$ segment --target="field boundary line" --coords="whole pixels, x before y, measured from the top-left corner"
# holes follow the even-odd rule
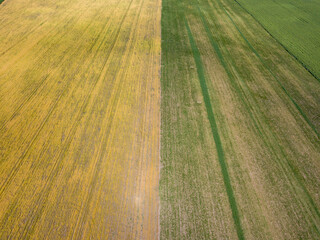
[[[158,156],[159,158],[158,162],[159,166],[158,173],[159,174],[158,179],[158,205],[159,203],[158,210],[158,233],[157,240],[160,240],[161,230],[161,215],[160,217],[161,211],[161,191],[160,187],[161,175],[161,150],[162,130],[162,102],[162,43],[162,31],[163,11],[163,1],[165,0],[160,0],[160,46],[159,65],[160,63],[159,72],[159,141],[158,146],[159,152]]]
[[[187,19],[184,16],[185,25],[187,30],[188,36],[192,50],[193,55],[196,65],[199,80],[207,112],[208,118],[215,143],[219,161],[228,198],[234,222],[238,237],[238,239],[243,240],[245,239],[239,215],[239,213],[235,198],[232,187],[230,177],[228,171],[223,148],[214,114],[212,106],[210,100],[210,98],[206,82],[204,69],[200,54],[188,23]]]

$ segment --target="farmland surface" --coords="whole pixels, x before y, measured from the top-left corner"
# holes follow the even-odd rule
[[[320,239],[320,140],[319,21],[317,0],[311,0],[306,3],[295,0],[182,0],[6,0],[0,2],[0,239],[159,239],[277,239]]]
[[[161,239],[320,239],[320,144],[319,140],[320,126],[320,83],[261,26],[252,16],[233,0],[193,0],[189,1],[163,0],[162,18],[161,119],[161,172],[160,177]],[[295,41],[294,36],[290,35],[291,41]]]
[[[159,231],[158,213],[159,209],[158,192],[159,173],[160,89],[160,12],[161,2],[156,0],[95,0],[91,1],[77,0],[6,0],[0,6],[0,207],[0,239],[133,239],[151,239],[157,236]]]

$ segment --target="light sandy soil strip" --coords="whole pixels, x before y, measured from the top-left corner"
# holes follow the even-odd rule
[[[156,238],[159,234],[158,215],[159,144],[160,68],[160,1],[140,0],[96,1],[70,0],[64,1],[14,0],[3,3],[0,7],[1,24],[0,31],[0,209],[1,239],[11,238],[92,239]]]

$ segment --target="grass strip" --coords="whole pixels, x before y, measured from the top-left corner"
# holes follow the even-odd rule
[[[225,161],[225,157],[221,141],[216,122],[214,115],[206,82],[204,70],[203,65],[201,58],[200,53],[197,47],[187,20],[184,18],[189,39],[193,54],[196,65],[198,77],[199,79],[203,97],[209,120],[216,147],[217,152],[220,165],[229,201],[238,237],[240,240],[245,239],[244,236],[242,227],[236,202],[231,184],[227,166]]]

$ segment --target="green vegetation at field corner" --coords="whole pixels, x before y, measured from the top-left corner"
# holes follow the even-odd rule
[[[302,0],[280,0],[276,1],[270,0],[234,0],[247,11],[279,42],[296,58],[320,81],[320,65],[319,63],[320,55],[320,2],[316,0],[300,1]]]

